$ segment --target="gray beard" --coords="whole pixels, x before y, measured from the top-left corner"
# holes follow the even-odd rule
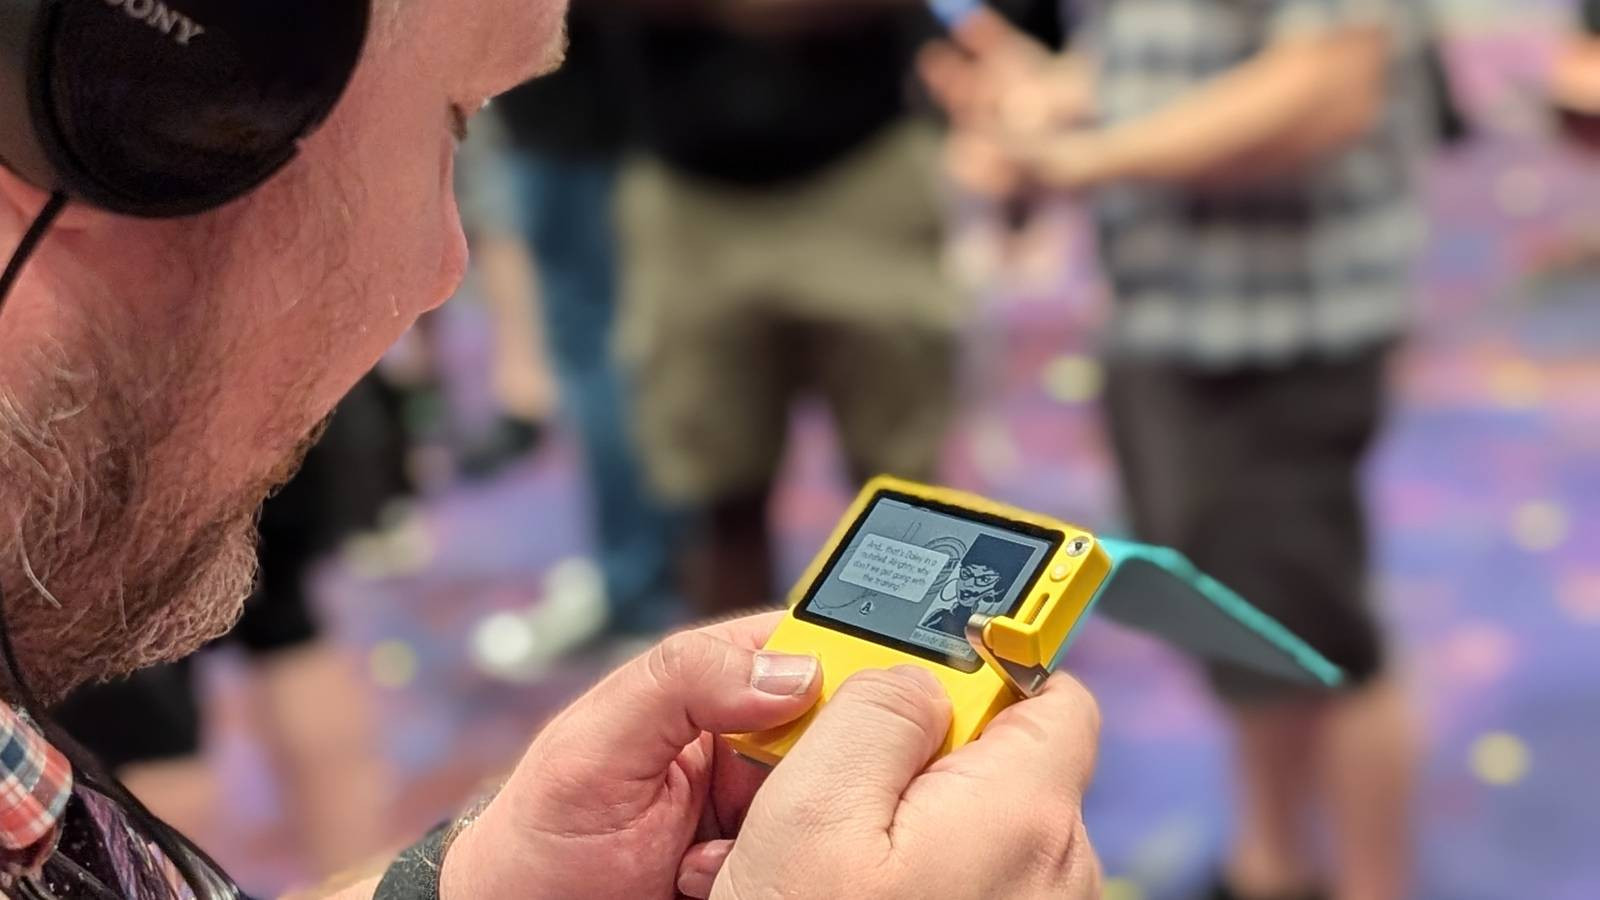
[[[181,475],[153,472],[158,449],[177,421],[178,394],[162,389],[189,381],[173,373],[130,397],[102,379],[73,374],[62,368],[52,377],[32,411],[0,392],[0,510],[12,520],[0,524],[0,581],[5,589],[4,614],[25,680],[44,703],[52,703],[78,684],[121,676],[145,666],[182,657],[231,629],[255,581],[255,515],[271,485],[255,485],[208,504]]]

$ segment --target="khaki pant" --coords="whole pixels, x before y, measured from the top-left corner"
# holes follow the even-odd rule
[[[633,389],[636,432],[650,479],[667,500],[702,504],[766,487],[781,461],[792,402],[807,391],[819,395],[831,408],[854,476],[888,473],[931,479],[953,406],[959,331],[966,307],[940,270],[944,212],[937,187],[936,144],[932,130],[910,122],[891,128],[831,168],[795,183],[760,190],[728,186],[674,173],[655,161],[635,160],[623,176],[619,214],[623,234],[626,284],[618,347]]]

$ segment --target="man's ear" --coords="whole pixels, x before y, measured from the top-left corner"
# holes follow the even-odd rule
[[[32,221],[49,199],[48,192],[22,179],[4,167],[0,165],[0,209],[8,217],[25,224]],[[72,202],[67,205],[55,222],[54,229],[68,231],[85,231],[100,228],[112,222],[117,216],[83,204]]]

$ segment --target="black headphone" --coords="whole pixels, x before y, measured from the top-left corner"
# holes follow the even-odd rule
[[[189,215],[216,208],[251,191],[293,159],[299,142],[325,119],[347,86],[363,48],[369,25],[371,0],[0,0],[0,164],[42,189],[121,214],[153,218]]]

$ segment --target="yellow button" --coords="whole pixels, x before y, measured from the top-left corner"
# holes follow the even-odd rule
[[[1065,582],[1071,574],[1072,568],[1069,564],[1062,563],[1056,565],[1049,573],[1050,579],[1055,582]]]

